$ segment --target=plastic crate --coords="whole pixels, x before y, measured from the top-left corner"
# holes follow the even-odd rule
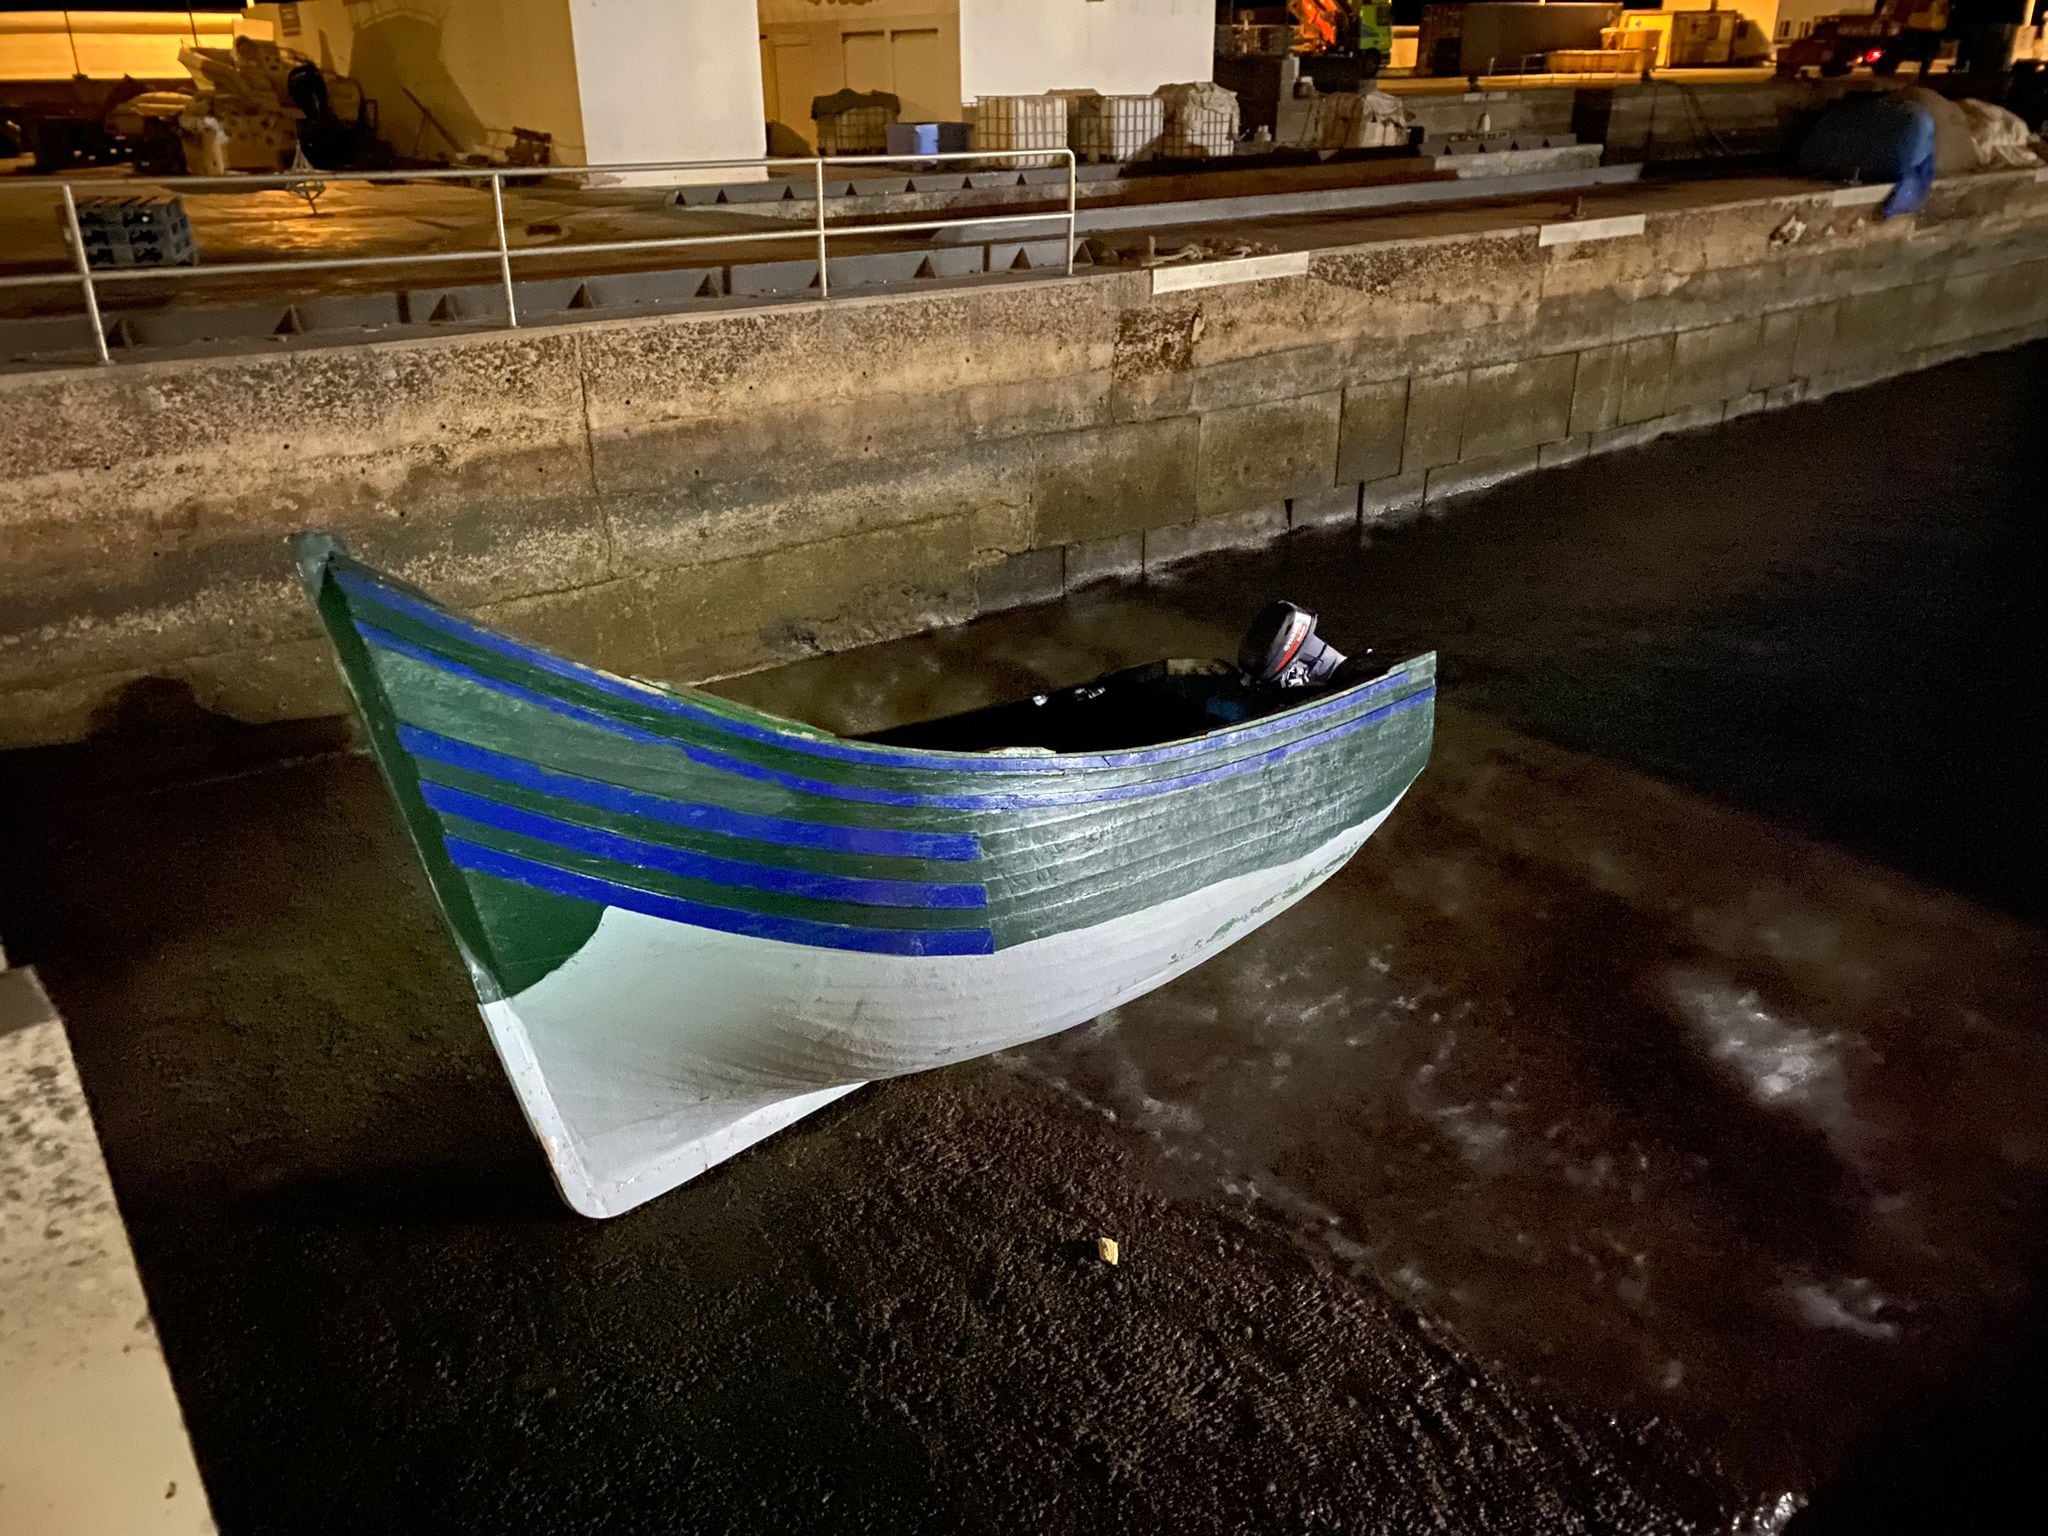
[[[1235,142],[1238,129],[1238,113],[1209,108],[1189,107],[1168,113],[1159,153],[1166,158],[1194,158],[1227,157],[1235,154]]]
[[[977,151],[1064,150],[1068,147],[1068,100],[1062,96],[982,97],[975,105],[973,116],[972,148]],[[1048,166],[1062,163],[1065,156],[1056,154],[1041,157],[1005,156],[1003,166]]]
[[[188,217],[178,197],[88,198],[77,203],[78,228],[89,265],[102,268],[189,265],[197,262],[197,250]]]
[[[1240,109],[1237,94],[1208,80],[1164,85],[1156,93],[1165,105],[1166,119],[1160,154],[1166,158],[1184,159],[1234,156],[1240,121]]]
[[[1077,155],[1092,162],[1105,160],[1127,162],[1149,159],[1159,152],[1165,129],[1165,104],[1156,95],[1076,96],[1069,101],[1068,142]]]
[[[823,155],[882,154],[888,151],[888,128],[897,121],[898,114],[884,107],[858,106],[817,118],[819,152]]]

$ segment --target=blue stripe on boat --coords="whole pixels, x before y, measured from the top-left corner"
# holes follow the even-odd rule
[[[915,956],[986,954],[995,952],[994,934],[988,928],[922,930],[878,929],[759,914],[676,898],[561,869],[450,836],[443,839],[449,856],[458,867],[561,895],[702,928],[820,948]]]
[[[705,766],[812,795],[887,806],[974,810],[1017,810],[1129,800],[1214,782],[1279,762],[1352,733],[1436,696],[1433,684],[1393,702],[1282,746],[1177,777],[1131,784],[1031,794],[926,794],[828,782],[764,767],[644,729],[487,674],[406,641],[359,620],[356,628],[366,641],[493,690],[631,739],[663,746]],[[1041,759],[1041,770],[1072,766],[1072,758]]]
[[[400,744],[418,757],[575,803],[683,827],[780,845],[838,852],[947,861],[971,861],[980,857],[979,839],[972,834],[919,832],[845,826],[741,812],[696,802],[679,801],[545,768],[418,727],[400,724]]]
[[[946,804],[945,798],[832,783],[760,767],[718,751],[644,729],[597,711],[494,677],[358,620],[357,632],[368,643],[485,688],[629,739],[671,750],[703,766],[814,795],[906,808]]]
[[[827,759],[876,767],[1014,773],[1043,772],[1043,760],[970,753],[922,752],[814,737],[728,716],[664,690],[598,670],[523,643],[386,586],[365,574],[336,568],[331,572],[343,589],[470,644],[615,697],[682,718],[729,735]],[[1332,715],[1397,686],[1402,676],[1389,675],[1309,707],[1186,741],[1143,750],[1066,756],[1064,763],[1085,767],[1144,766],[1257,739]]]
[[[961,910],[986,908],[986,892],[980,885],[853,877],[760,865],[671,847],[529,811],[438,783],[426,782],[421,787],[424,799],[437,812],[597,857],[690,879],[826,901],[885,907]]]

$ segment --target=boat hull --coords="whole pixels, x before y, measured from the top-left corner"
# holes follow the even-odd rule
[[[987,954],[930,959],[831,951],[691,927],[637,912],[609,908],[584,948],[565,965],[517,995],[482,1006],[487,1027],[568,1204],[586,1216],[611,1217],[655,1197],[867,1082],[953,1064],[1058,1033],[1142,995],[1201,963],[1293,905],[1341,868],[1392,810],[1391,806],[1297,860],[1235,877],[1144,911]]]
[[[865,1082],[958,1062],[1066,1029],[1166,982],[1283,910],[1333,873],[1382,821],[1426,764],[1433,723],[1434,657],[1418,656],[1354,684],[1251,701],[1211,729],[1206,704],[1189,724],[1127,731],[1135,745],[1066,752],[1031,746],[982,753],[849,740],[719,699],[606,674],[497,632],[349,559],[333,540],[312,534],[299,543],[301,565],[389,790],[474,985],[490,1033],[569,1204],[588,1215],[619,1215]],[[1178,663],[1154,677],[1238,679],[1232,668]]]

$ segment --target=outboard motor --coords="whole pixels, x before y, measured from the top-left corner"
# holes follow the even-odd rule
[[[1268,605],[1253,621],[1239,650],[1238,665],[1250,683],[1288,688],[1319,686],[1329,683],[1347,657],[1315,635],[1316,616],[1291,603],[1279,600]]]

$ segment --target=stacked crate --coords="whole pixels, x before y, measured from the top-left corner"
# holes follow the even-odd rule
[[[1162,87],[1159,94],[1165,105],[1165,126],[1160,154],[1168,158],[1199,158],[1233,156],[1239,125],[1239,106],[1235,93],[1207,82]]]
[[[79,230],[88,264],[96,268],[168,267],[196,264],[197,254],[190,222],[179,198],[168,196],[149,197],[81,199],[76,208]]]
[[[1102,161],[1131,162],[1149,159],[1158,152],[1165,129],[1165,105],[1156,95],[1101,95],[1085,93],[1069,98],[1069,145],[1080,158],[1093,162]]]
[[[887,153],[889,128],[898,121],[898,110],[878,105],[858,105],[816,117],[819,151],[825,156]]]
[[[1068,100],[1060,95],[983,97],[976,103],[973,115],[972,148],[977,151],[1036,150],[1065,150],[1068,146]],[[1004,157],[1003,166],[1048,166],[1062,163],[1064,155],[1053,154],[1040,157]]]

